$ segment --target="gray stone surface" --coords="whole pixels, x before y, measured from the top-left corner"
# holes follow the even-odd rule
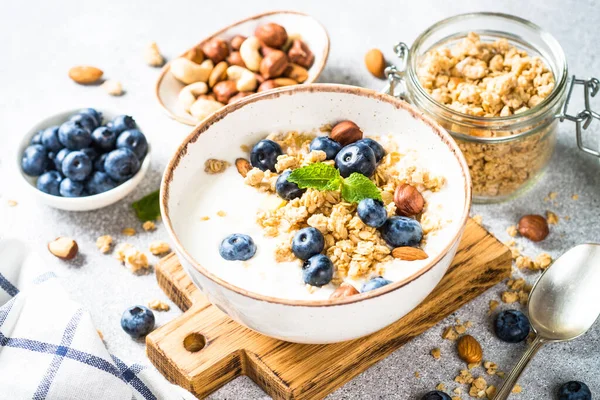
[[[368,74],[363,66],[363,55],[370,47],[381,47],[391,60],[391,46],[400,39],[410,44],[418,34],[434,22],[457,13],[484,10],[513,13],[536,22],[554,34],[563,46],[572,72],[582,76],[600,75],[598,12],[600,4],[593,0],[548,0],[541,2],[485,1],[439,2],[423,0],[417,2],[307,1],[292,3],[265,0],[218,2],[181,1],[163,2],[105,0],[101,2],[61,1],[5,2],[0,13],[0,154],[0,237],[13,236],[22,238],[38,250],[75,299],[89,309],[98,329],[103,330],[109,350],[132,361],[148,364],[142,343],[131,341],[119,327],[120,314],[128,306],[156,298],[165,299],[153,276],[134,277],[109,256],[102,256],[93,245],[97,235],[112,234],[117,241],[128,241],[144,249],[151,239],[168,239],[163,227],[152,233],[142,232],[132,238],[124,238],[119,231],[130,226],[142,231],[129,207],[132,201],[158,187],[162,170],[179,142],[191,129],[166,118],[153,96],[153,87],[158,71],[144,65],[141,54],[147,42],[155,40],[167,57],[173,57],[219,27],[252,14],[272,9],[293,8],[311,13],[327,26],[332,42],[330,59],[320,81],[352,84],[378,89],[383,85]],[[15,165],[17,143],[25,131],[40,118],[66,109],[89,106],[133,114],[153,145],[152,168],[136,192],[116,205],[95,212],[75,213],[57,211],[38,204],[22,187]],[[546,241],[538,245],[519,240],[530,256],[545,250],[555,257],[577,243],[600,240],[600,166],[597,160],[576,151],[572,127],[565,122],[560,128],[558,145],[549,169],[537,185],[524,196],[504,204],[474,206],[473,213],[483,215],[484,225],[502,240],[508,239],[505,229],[525,213],[543,213],[549,208],[563,218]],[[462,366],[450,342],[441,340],[441,330],[456,318],[475,322],[471,332],[482,343],[486,359],[496,362],[505,372],[514,364],[526,346],[502,344],[491,332],[491,320],[487,315],[488,303],[506,288],[502,283],[330,395],[330,399],[415,398],[444,381],[451,390],[458,385],[451,381]],[[542,349],[520,381],[524,392],[514,398],[530,399],[555,398],[554,392],[562,382],[576,378],[587,382],[596,396],[600,396],[600,327],[598,323],[588,334],[570,343],[550,345]],[[67,70],[75,64],[91,64],[104,69],[106,78],[121,80],[127,93],[118,99],[107,96],[99,87],[81,87],[67,79]],[[56,261],[45,249],[46,242],[58,235],[70,235],[79,242],[82,254],[74,263]],[[267,396],[247,378],[239,378],[214,394],[212,399],[263,398]],[[169,312],[156,314],[159,326],[180,314],[174,306]],[[428,353],[434,347],[442,347],[442,360],[434,360]],[[542,201],[551,190],[560,193],[554,203]],[[600,134],[600,121],[589,130],[596,136]],[[7,207],[9,198],[18,201],[18,207]],[[498,386],[498,377],[487,380]],[[578,202],[570,197],[579,193]],[[537,276],[527,275],[530,282]]]

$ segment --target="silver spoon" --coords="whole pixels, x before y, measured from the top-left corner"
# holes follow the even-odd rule
[[[543,274],[534,285],[530,294],[528,305],[528,312],[531,325],[536,334],[535,338],[525,353],[509,374],[493,400],[503,400],[507,399],[521,374],[532,358],[544,344],[554,342],[569,341],[582,335],[590,329],[600,314],[600,244],[583,244],[572,248],[556,260]]]

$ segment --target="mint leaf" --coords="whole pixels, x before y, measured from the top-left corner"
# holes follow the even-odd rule
[[[342,182],[342,179],[337,169],[330,165],[322,163],[315,163],[292,171],[287,180],[290,182],[295,183],[301,188],[315,188],[324,191],[338,190]]]
[[[363,175],[355,172],[343,181],[341,192],[342,198],[346,201],[352,203],[357,203],[366,198],[371,198],[379,200],[382,200],[381,193],[377,187],[370,179]]]
[[[132,204],[133,209],[134,209],[139,220],[143,222],[147,221],[156,220],[160,215],[160,209],[159,192],[158,190],[145,196]]]

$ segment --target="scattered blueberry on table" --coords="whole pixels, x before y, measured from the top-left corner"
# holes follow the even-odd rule
[[[139,305],[128,308],[121,317],[121,326],[123,330],[133,338],[140,338],[145,336],[153,330],[155,323],[155,318],[153,312],[146,307]]]
[[[143,133],[137,129],[135,121],[131,116],[123,115],[118,116],[103,126],[103,118],[101,113],[91,108],[85,108],[76,113],[60,126],[54,126],[41,130],[34,135],[28,147],[24,150],[21,160],[21,168],[26,175],[39,177],[35,185],[39,190],[52,195],[66,197],[80,197],[102,193],[114,188],[134,176],[139,170],[148,150],[147,140]]]
[[[592,396],[591,392],[589,388],[585,383],[578,381],[569,381],[564,384],[559,388],[558,395],[558,400],[591,400]]]
[[[410,218],[402,216],[394,216],[387,219],[380,229],[382,237],[390,247],[401,247],[408,246],[412,247],[416,246],[421,242],[423,235],[423,231],[419,222]]]
[[[383,202],[375,199],[368,198],[360,201],[357,207],[357,213],[360,218],[366,225],[377,228],[381,227],[385,223],[387,219],[387,211],[385,207]]]
[[[279,144],[271,140],[265,139],[258,142],[253,148],[251,152],[251,165],[260,169],[263,171],[269,170],[272,172],[276,172],[275,166],[277,162],[277,157],[283,154],[282,150]]]
[[[287,200],[291,200],[302,196],[306,189],[300,189],[296,183],[290,182],[288,180],[289,175],[291,174],[291,170],[286,170],[277,179],[275,188],[277,193],[282,199]]]
[[[374,290],[389,284],[393,282],[384,278],[380,276],[370,279],[368,282],[364,283],[361,289],[361,292],[366,292]]]
[[[530,323],[528,319],[521,311],[515,310],[506,310],[499,313],[496,318],[494,324],[494,329],[498,338],[506,342],[513,343],[521,342],[526,339],[530,331]]]
[[[304,282],[312,286],[320,287],[330,283],[333,277],[334,269],[332,261],[326,256],[322,254],[317,254],[305,261],[302,268],[303,278]]]
[[[297,231],[292,241],[292,251],[295,256],[303,260],[307,260],[323,251],[325,242],[323,234],[317,229],[313,227],[308,227]]]
[[[219,250],[221,257],[229,261],[245,261],[251,258],[255,255],[257,248],[253,240],[250,236],[244,234],[234,233],[225,238],[221,243]]]
[[[435,390],[436,391],[431,391],[427,393],[423,396],[421,400],[451,400],[451,397],[447,394],[441,391]]]

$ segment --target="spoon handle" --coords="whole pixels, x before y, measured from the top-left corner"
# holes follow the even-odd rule
[[[523,355],[517,364],[515,365],[502,386],[496,394],[493,400],[506,400],[509,396],[514,386],[517,382],[520,376],[530,361],[545,342],[538,336],[536,336],[525,353]]]

